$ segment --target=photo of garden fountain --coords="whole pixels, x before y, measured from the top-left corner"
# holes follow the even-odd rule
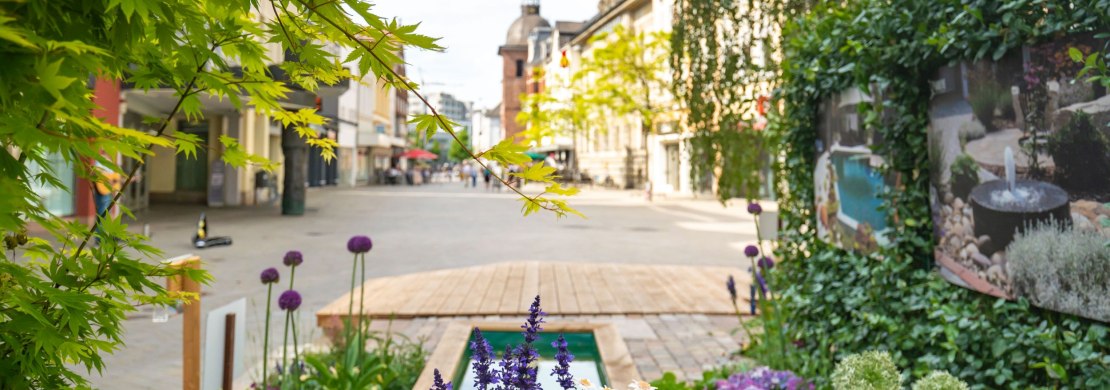
[[[886,213],[881,210],[882,200],[880,195],[892,182],[878,170],[886,161],[880,156],[873,154],[871,147],[880,141],[877,133],[861,127],[857,106],[873,99],[865,92],[854,88],[827,99],[821,106],[817,151],[818,155],[815,173],[815,200],[818,213],[818,238],[845,249],[863,253],[871,253],[890,242],[886,236],[889,231]]]
[[[1090,34],[1081,34],[1012,51],[998,61],[953,64],[940,69],[932,84],[929,137],[932,207],[937,244],[934,254],[942,275],[954,284],[1006,299],[1025,298],[1036,306],[1110,322],[1110,96],[1103,85],[1088,83],[1077,75],[1084,67],[1068,53],[1073,48],[1085,56],[1101,44]]]

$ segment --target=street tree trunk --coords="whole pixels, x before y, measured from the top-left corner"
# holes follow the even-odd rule
[[[284,158],[284,175],[282,199],[282,215],[303,215],[305,210],[307,173],[307,145],[304,139],[291,127],[285,126],[282,131],[282,147]]]

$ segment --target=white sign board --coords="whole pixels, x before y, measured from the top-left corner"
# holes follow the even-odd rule
[[[233,380],[243,373],[243,360],[246,337],[246,299],[242,298],[229,304],[211,311],[207,315],[204,337],[204,343],[202,359],[202,373],[201,390],[221,390],[224,364],[224,351],[227,314],[235,314],[234,337],[234,348],[232,362],[233,371],[232,376]]]

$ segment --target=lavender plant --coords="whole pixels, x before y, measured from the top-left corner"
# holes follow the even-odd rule
[[[475,373],[475,387],[485,390],[495,385],[497,390],[540,390],[535,362],[539,359],[539,355],[533,344],[542,330],[543,318],[546,314],[541,308],[541,299],[538,294],[529,308],[529,316],[521,327],[524,342],[516,347],[506,346],[497,370],[491,370],[493,356],[491,347],[478,328],[474,330],[474,339],[469,346],[474,360],[472,367]],[[568,365],[574,358],[566,349],[567,343],[561,334],[559,338],[553,345],[558,349],[556,356],[558,363],[552,374],[558,376],[560,385],[565,389],[574,388],[574,381]],[[440,389],[433,386],[432,390]]]
[[[569,353],[567,348],[568,344],[565,338],[561,333],[557,340],[552,342],[552,346],[556,348],[557,352],[555,356],[557,363],[556,367],[552,371],[551,375],[556,376],[561,387],[565,390],[571,390],[576,388],[572,374],[569,372],[570,364],[574,359],[574,355]]]
[[[473,369],[476,380],[476,385],[479,390],[487,390],[490,385],[495,384],[497,380],[490,368],[493,356],[492,347],[482,334],[479,328],[475,327],[473,330],[474,338],[469,347],[472,356],[474,360]],[[511,355],[507,352],[506,355]]]
[[[434,390],[452,390],[453,386],[452,386],[451,382],[444,383],[443,379],[438,369],[434,369],[434,383],[431,389]]]

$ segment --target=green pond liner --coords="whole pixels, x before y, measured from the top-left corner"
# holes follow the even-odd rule
[[[568,350],[574,357],[571,368],[571,373],[574,377],[577,384],[581,377],[590,378],[594,385],[598,387],[609,384],[594,334],[589,332],[562,333],[568,344]],[[541,332],[533,345],[539,353],[541,369],[537,371],[537,377],[542,381],[556,379],[545,366],[554,365],[554,357],[557,351],[551,344],[557,339],[560,333],[550,332]],[[482,331],[483,335],[490,344],[496,357],[491,365],[491,370],[498,369],[501,358],[507,345],[516,346],[523,342],[523,335],[518,331]],[[467,347],[451,377],[456,390],[467,390],[473,387],[464,387],[465,381],[472,373],[470,344],[473,340],[473,331],[467,341]]]

